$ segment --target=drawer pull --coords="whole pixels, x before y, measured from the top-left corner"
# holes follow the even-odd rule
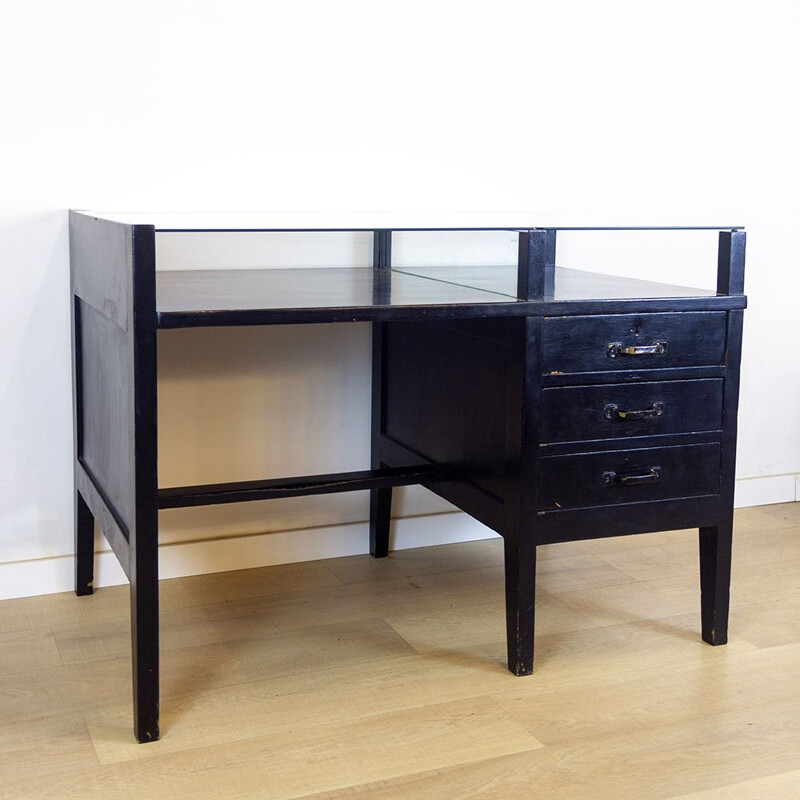
[[[654,483],[660,481],[662,474],[662,469],[657,465],[642,473],[626,474],[621,475],[615,471],[605,471],[602,475],[602,481],[605,486],[631,486],[649,483]]]
[[[610,343],[607,348],[607,356],[610,358],[615,358],[622,355],[640,356],[641,355],[654,355],[658,356],[666,354],[667,348],[667,341],[658,341],[650,345],[624,345],[620,342]]]
[[[664,402],[654,402],[650,408],[639,410],[621,411],[616,404],[607,404],[604,408],[604,417],[609,420],[613,420],[618,419],[634,421],[655,418],[663,415],[665,408]]]

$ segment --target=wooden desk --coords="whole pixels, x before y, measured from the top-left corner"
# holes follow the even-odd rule
[[[505,549],[508,665],[517,676],[533,672],[536,546],[579,539],[694,527],[700,530],[701,633],[709,644],[725,644],[727,634],[737,409],[742,325],[745,233],[739,229],[719,230],[718,291],[702,291],[555,267],[556,229],[515,228],[520,252],[516,267],[391,267],[392,229],[375,227],[373,268],[156,272],[155,237],[161,232],[231,230],[229,225],[72,212],[70,216],[75,420],[76,592],[92,593],[94,521],[98,523],[130,580],[135,734],[142,743],[159,737],[158,509],[371,489],[370,552],[376,557],[387,556],[392,487],[422,483],[503,536]],[[300,478],[165,488],[157,484],[156,336],[159,328],[341,322],[373,323],[372,465],[370,470]],[[284,226],[252,223],[245,230],[288,230]]]

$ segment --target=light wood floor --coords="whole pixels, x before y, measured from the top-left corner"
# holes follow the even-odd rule
[[[499,540],[398,552],[381,561],[358,557],[162,581],[162,741],[135,745],[131,731],[127,587],[101,589],[92,597],[55,595],[0,602],[0,797],[8,799],[177,798],[368,798],[376,800],[447,798],[758,800],[800,799],[800,503],[738,511],[729,645],[713,649],[700,641],[696,531],[686,531],[541,547],[537,599],[536,673],[516,679],[504,668],[502,551]]]

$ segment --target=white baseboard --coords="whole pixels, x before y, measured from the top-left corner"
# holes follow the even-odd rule
[[[171,578],[367,553],[368,533],[367,522],[317,528],[189,542],[162,546],[160,550],[160,578]],[[399,550],[418,547],[491,538],[497,535],[464,513],[457,512],[397,519],[393,523],[392,549]],[[65,556],[0,564],[0,599],[70,591],[73,587],[74,557]],[[735,507],[753,506],[794,501],[800,497],[800,475],[788,474],[736,480]],[[123,584],[127,580],[114,555],[108,550],[96,555],[95,587]]]
[[[799,499],[798,490],[800,486],[800,475],[794,474],[785,474],[737,479],[735,489],[734,505],[736,508],[756,506],[788,502],[793,502]]]
[[[368,523],[357,523],[166,545],[159,548],[159,572],[161,578],[171,578],[368,553]],[[464,513],[456,512],[397,519],[393,521],[391,548],[397,550],[426,546],[493,538],[496,534]],[[74,588],[74,558],[69,556],[0,564],[0,599],[70,591]],[[105,550],[95,556],[95,585],[99,587],[123,584],[128,580],[112,552]]]

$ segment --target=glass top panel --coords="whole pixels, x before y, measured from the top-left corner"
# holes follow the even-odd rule
[[[194,231],[226,231],[377,230],[524,230],[534,228],[553,228],[561,230],[633,230],[637,229],[656,230],[724,230],[740,228],[740,226],[710,224],[707,219],[691,220],[665,225],[652,225],[652,219],[632,218],[629,213],[622,217],[598,217],[597,215],[554,213],[545,209],[534,209],[521,212],[485,213],[391,212],[309,213],[231,212],[109,211],[83,210],[75,212],[97,218],[133,225],[153,225],[157,231],[167,232]]]
[[[369,268],[332,268],[165,271],[157,271],[157,304],[159,312],[223,311],[266,309],[359,308],[375,306],[441,305],[510,302],[513,298],[453,282],[441,281],[395,271]]]
[[[406,270],[356,267],[338,268],[207,270],[157,271],[157,304],[159,312],[228,311],[263,309],[355,308],[420,305],[490,304],[516,302],[516,267],[417,267]],[[640,298],[714,297],[715,292],[576,270],[556,268],[554,301],[571,301]]]
[[[567,268],[556,267],[554,301],[604,300],[609,299],[696,297],[716,296],[716,291],[674,285]],[[478,267],[474,266],[434,266],[430,267],[412,267],[392,270],[426,278],[432,281],[448,282],[477,289],[511,299],[517,299],[517,266]]]

